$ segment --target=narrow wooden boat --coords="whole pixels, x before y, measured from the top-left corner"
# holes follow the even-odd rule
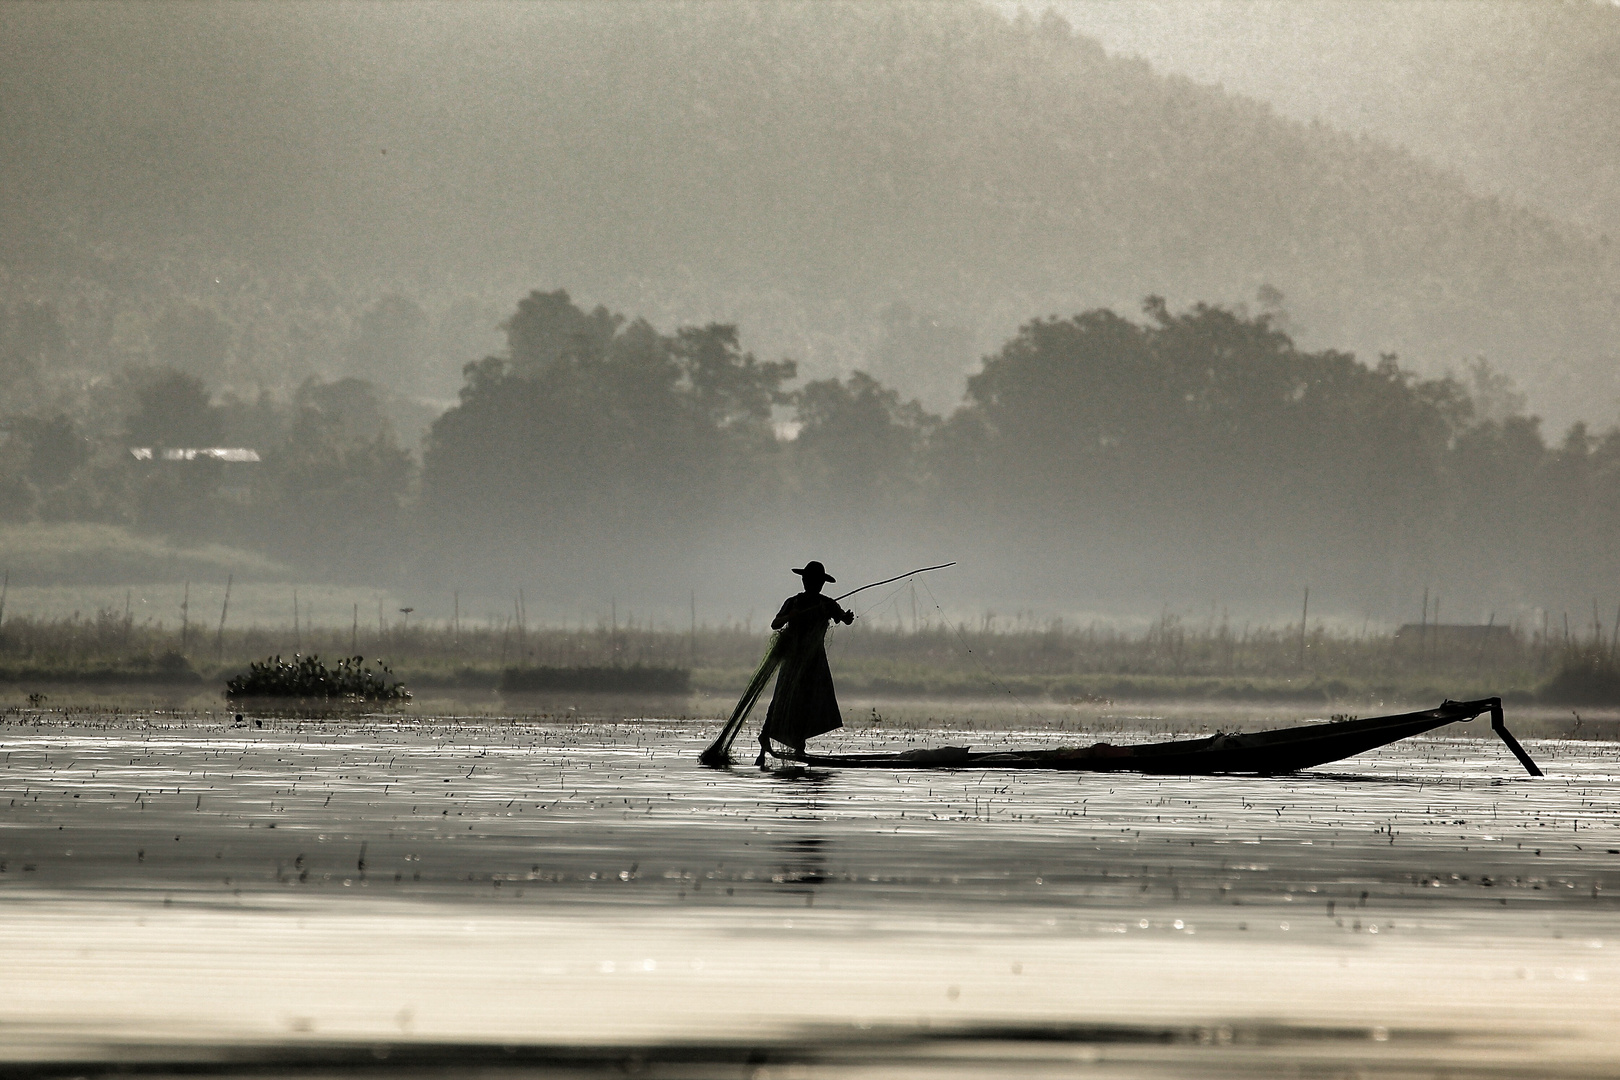
[[[842,754],[780,753],[783,760],[806,766],[828,768],[943,769],[1036,769],[1086,771],[1119,771],[1169,775],[1247,774],[1270,775],[1289,773],[1337,761],[1451,724],[1470,721],[1489,711],[1492,728],[1533,777],[1543,774],[1504,725],[1501,698],[1494,697],[1465,702],[1445,701],[1436,709],[1391,716],[1333,721],[1251,733],[1221,733],[1203,738],[1120,746],[1107,743],[1040,750],[972,752],[968,747],[945,747],[893,753]]]

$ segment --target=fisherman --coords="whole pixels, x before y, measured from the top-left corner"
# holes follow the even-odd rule
[[[804,591],[788,598],[772,621],[772,629],[780,632],[779,646],[781,659],[772,700],[760,736],[761,753],[755,764],[764,766],[772,739],[802,754],[807,739],[843,726],[824,644],[825,634],[831,621],[851,624],[855,615],[821,593],[824,585],[836,581],[819,561],[812,560],[803,567],[791,571],[802,578]]]

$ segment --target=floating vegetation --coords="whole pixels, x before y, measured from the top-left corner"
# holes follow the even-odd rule
[[[402,682],[392,681],[392,670],[379,660],[373,661],[374,667],[368,669],[362,656],[344,657],[330,670],[315,654],[305,657],[295,655],[290,663],[277,655],[262,662],[251,662],[247,673],[233,677],[227,683],[226,695],[231,698],[250,697],[324,699],[341,699],[388,702],[408,701],[411,695]]]
[[[690,671],[684,668],[635,664],[627,666],[533,667],[504,669],[498,688],[504,692],[541,691],[616,692],[673,694],[684,694],[690,691]]]

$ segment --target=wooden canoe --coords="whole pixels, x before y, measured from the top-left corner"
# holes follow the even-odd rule
[[[1323,722],[1253,733],[1221,733],[1203,738],[1120,746],[1107,743],[1036,750],[974,752],[969,747],[945,747],[893,753],[829,754],[782,752],[779,757],[794,764],[820,768],[943,769],[1034,769],[1186,775],[1238,774],[1276,775],[1294,772],[1337,761],[1451,724],[1470,721],[1489,711],[1493,729],[1532,776],[1543,774],[1504,726],[1500,697],[1463,702],[1445,701],[1436,709],[1391,716]]]

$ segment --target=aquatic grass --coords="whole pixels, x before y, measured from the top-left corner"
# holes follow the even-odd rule
[[[1547,703],[1571,705],[1620,706],[1620,668],[1610,652],[1598,646],[1568,651],[1558,669],[1538,690],[1538,697]]]
[[[226,693],[228,698],[285,698],[390,702],[408,701],[411,695],[402,682],[391,681],[392,670],[380,661],[373,661],[374,667],[368,669],[362,656],[344,657],[330,670],[316,655],[296,656],[289,663],[278,656],[269,657],[263,663],[253,662],[246,673],[228,679]]]
[[[1422,647],[1387,630],[1358,633],[1312,623],[1306,635],[1306,664],[1299,666],[1299,624],[1234,625],[1221,618],[1185,619],[1168,613],[1143,629],[988,615],[977,623],[869,618],[831,632],[827,643],[839,691],[847,696],[992,698],[1012,693],[1028,702],[1189,698],[1220,700],[1420,700],[1500,694],[1519,701],[1562,702],[1571,676],[1560,671],[1605,670],[1601,647],[1513,626],[1482,644],[1440,636]],[[364,608],[341,624],[288,625],[238,624],[235,592],[223,634],[217,628],[217,598],[210,598],[206,632],[193,625],[188,649],[182,650],[182,626],[140,618],[122,604],[66,619],[7,613],[0,629],[0,683],[104,681],[162,681],[163,672],[221,682],[270,655],[382,656],[412,688],[576,692],[598,683],[609,692],[702,693],[735,699],[765,649],[764,629],[745,622],[675,628],[625,618],[567,627],[525,625],[520,636],[507,616],[482,620],[418,619],[381,622]]]

